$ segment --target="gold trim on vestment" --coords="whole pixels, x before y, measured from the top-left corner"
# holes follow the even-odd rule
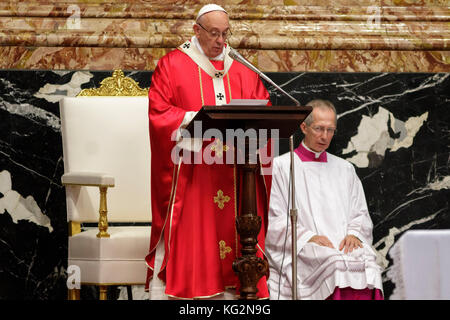
[[[169,214],[170,210],[169,209],[171,205],[173,195],[175,187],[175,181],[177,181],[178,174],[177,176],[177,174],[179,165],[175,166],[175,164],[173,170],[172,179],[171,192],[169,198],[169,203],[167,209],[166,216],[162,229],[161,234],[154,248],[149,251],[149,254],[156,250],[158,244],[161,240],[163,237],[163,232],[165,228]],[[153,268],[152,268],[147,264],[148,267],[153,270]]]
[[[163,225],[159,239],[156,244],[154,248],[149,251],[148,255],[155,251],[160,241],[165,241],[163,236],[169,215],[169,211],[172,219],[172,209],[170,210],[168,209],[173,208],[172,203],[175,198],[174,193],[176,193],[176,187],[178,182],[178,178],[181,165],[181,158],[180,163],[176,166],[174,166],[172,180],[171,193],[169,199],[169,203],[167,209],[166,217]],[[145,259],[146,266],[153,271],[152,275],[149,279],[149,283],[153,278],[155,271],[159,273],[163,267],[164,257],[166,253],[164,249],[164,255],[162,261],[162,265],[160,266],[160,270],[156,270],[149,265]],[[169,236],[169,242],[168,249],[170,252],[170,243],[171,229],[170,225]],[[144,291],[149,292],[149,288]],[[155,253],[155,262],[156,260],[156,251]],[[165,249],[165,243],[164,244]],[[171,221],[170,224],[171,226]]]
[[[176,193],[178,182],[179,174],[181,170],[182,159],[180,158],[178,166],[177,174],[174,189],[173,197],[171,200],[171,204],[169,201],[170,215],[170,222],[169,231],[168,250],[168,254],[170,255],[171,235],[172,228],[173,212],[173,208],[175,203]]]
[[[231,252],[233,252],[232,251],[231,247],[227,246],[225,241],[224,240],[220,240],[219,243],[220,257],[223,261],[225,259],[227,254]]]
[[[216,156],[220,158],[222,158],[223,154],[223,152],[227,152],[229,149],[229,147],[225,144],[218,138],[217,137],[214,141],[213,145],[211,147],[211,151],[214,151]]]
[[[201,96],[202,106],[204,106],[205,105],[204,100],[203,90],[202,85],[202,81],[201,70],[200,66],[198,66],[200,87],[200,92]]]
[[[217,192],[217,196],[214,196],[214,203],[217,203],[219,208],[222,210],[224,208],[225,204],[225,203],[230,201],[230,197],[226,195],[224,195],[223,191],[219,189]]]
[[[231,88],[230,79],[229,73],[228,72],[226,76],[227,78],[229,91],[230,101],[232,100]]]

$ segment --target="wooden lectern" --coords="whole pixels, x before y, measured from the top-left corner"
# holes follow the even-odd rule
[[[254,129],[259,133],[259,129],[278,130],[278,138],[289,138],[299,127],[312,110],[310,106],[243,106],[238,105],[226,106],[204,106],[185,129],[194,137],[194,125],[196,121],[202,121],[202,137],[205,130],[212,129],[218,129],[225,138],[227,129],[242,130]],[[238,276],[240,283],[240,299],[249,300],[257,299],[257,283],[261,277],[268,274],[268,262],[256,256],[257,237],[261,227],[261,218],[257,215],[256,200],[256,174],[259,164],[250,162],[250,151],[248,138],[244,144],[246,150],[239,150],[234,146],[235,152],[243,152],[245,159],[244,164],[238,164],[243,171],[243,186],[240,210],[235,223],[242,247],[241,252],[242,256],[236,259],[233,264],[233,270]],[[238,159],[236,153],[234,159]]]

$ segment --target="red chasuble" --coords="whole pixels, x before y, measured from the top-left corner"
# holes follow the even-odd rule
[[[159,62],[153,74],[149,95],[149,119],[151,150],[151,177],[152,227],[149,254],[146,258],[148,268],[146,291],[154,272],[166,285],[166,294],[173,297],[184,298],[194,298],[209,297],[222,293],[228,288],[238,287],[239,281],[232,269],[232,263],[240,254],[239,238],[235,226],[235,219],[238,214],[239,196],[238,192],[241,181],[241,174],[233,164],[174,164],[170,156],[176,142],[171,140],[172,134],[180,125],[187,111],[199,111],[202,105],[217,105],[212,78],[185,53],[178,49],[164,56]],[[223,78],[226,103],[233,99],[269,99],[269,94],[258,76],[240,63],[234,62]],[[258,256],[263,257],[265,234],[267,227],[268,191],[263,176],[257,173],[257,203],[258,213],[263,219],[261,230],[258,237]],[[156,246],[161,239],[165,245],[165,256],[160,270],[154,270]],[[258,297],[265,298],[269,296],[265,276],[258,283]],[[218,144],[215,148],[226,160],[226,152],[233,152],[231,148],[227,150]],[[217,70],[223,70],[224,61],[210,61]],[[212,143],[204,142],[203,146],[211,147]]]

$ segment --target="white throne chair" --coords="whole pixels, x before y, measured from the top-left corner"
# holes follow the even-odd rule
[[[97,285],[100,289],[100,300],[107,300],[107,288],[111,285],[118,286],[145,285],[147,267],[144,259],[149,250],[151,221],[150,188],[150,146],[148,122],[148,90],[139,88],[134,80],[124,77],[123,72],[117,69],[111,77],[104,79],[99,89],[85,89],[76,97],[63,98],[60,102],[60,111],[64,166],[64,173],[61,179],[66,191],[67,219],[69,226],[68,251],[68,270],[75,270],[68,278],[68,299],[80,299],[80,285]]]

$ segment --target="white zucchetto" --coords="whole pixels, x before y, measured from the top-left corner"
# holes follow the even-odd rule
[[[207,4],[200,9],[197,16],[196,21],[204,14],[214,11],[222,11],[228,14],[225,9],[224,9],[220,6],[216,4]]]

